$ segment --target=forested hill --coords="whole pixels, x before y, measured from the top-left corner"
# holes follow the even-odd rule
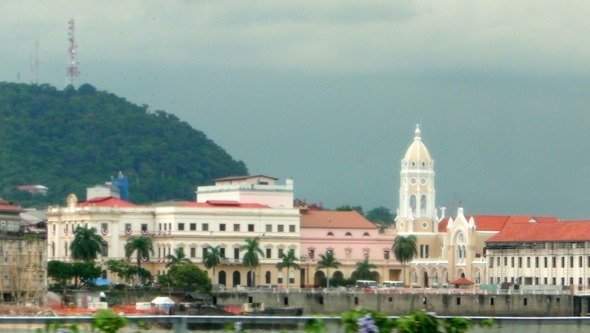
[[[196,185],[211,185],[213,179],[233,175],[246,175],[248,171],[244,163],[233,159],[229,154],[202,133],[171,114],[161,111],[148,111],[148,105],[137,106],[111,93],[99,91],[91,85],[85,84],[76,89],[71,86],[63,90],[59,90],[49,85],[32,85],[0,82],[0,197],[22,206],[44,208],[49,204],[64,205],[68,194],[75,193],[81,201],[86,199],[86,188],[107,181],[121,170],[129,179],[129,200],[135,203],[146,203],[173,199],[194,200]],[[34,196],[16,189],[18,185],[43,185],[49,188],[48,196]]]

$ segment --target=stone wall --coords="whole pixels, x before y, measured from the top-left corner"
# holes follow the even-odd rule
[[[393,294],[349,293],[339,293],[255,292],[219,292],[214,295],[214,303],[218,305],[240,305],[244,303],[264,303],[266,307],[283,308],[287,307],[304,308],[303,315],[325,315],[340,314],[352,308],[359,307],[380,311],[392,316],[404,315],[415,310],[424,310],[442,316],[480,316],[503,317],[570,317],[574,315],[574,297],[570,295],[542,295],[462,294],[429,294],[415,293]],[[590,309],[589,300],[587,296],[581,300],[581,315],[586,315],[586,309]]]

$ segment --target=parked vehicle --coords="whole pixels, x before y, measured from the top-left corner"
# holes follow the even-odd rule
[[[405,287],[405,283],[402,281],[385,281],[382,283],[382,287],[385,288],[390,289],[399,288],[403,288]]]
[[[372,280],[357,280],[356,283],[356,287],[359,288],[365,289],[369,288],[370,289],[374,289],[378,288],[378,285],[376,281]]]

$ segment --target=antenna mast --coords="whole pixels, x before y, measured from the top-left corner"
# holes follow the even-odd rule
[[[69,84],[75,87],[79,73],[78,66],[75,56],[76,56],[77,46],[75,39],[75,23],[72,18],[69,22],[68,34],[69,50],[68,48],[69,58],[69,62],[66,68],[66,84]]]

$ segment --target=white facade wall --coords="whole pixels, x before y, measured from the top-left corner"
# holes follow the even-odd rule
[[[492,248],[487,251],[488,277],[487,283],[499,284],[504,283],[511,283],[523,285],[551,285],[581,287],[585,289],[590,288],[590,242],[571,243],[567,242],[549,242],[545,243],[523,243],[526,245],[515,248],[507,249]]]

